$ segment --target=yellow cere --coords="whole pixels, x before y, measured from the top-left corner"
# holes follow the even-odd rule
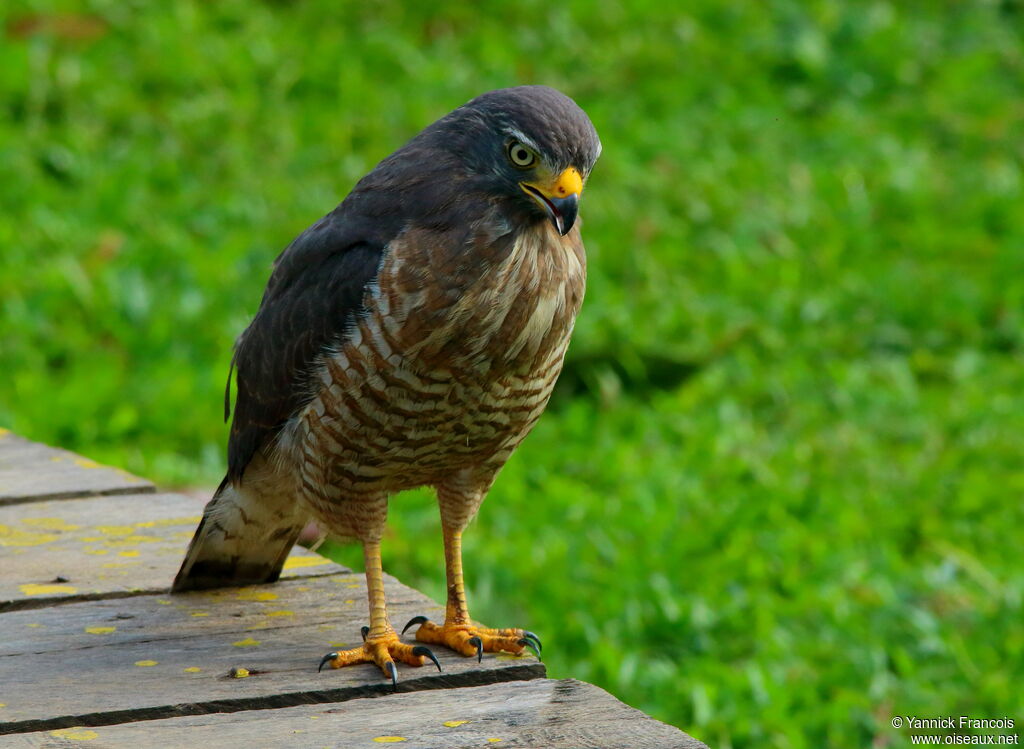
[[[99,734],[95,731],[79,727],[55,730],[50,732],[51,735],[58,738],[73,740],[92,740],[97,738]]]
[[[254,639],[250,637],[245,638],[245,639],[231,643],[236,647],[249,647],[261,645],[260,641]]]
[[[288,570],[325,565],[330,563],[328,559],[320,557],[312,557],[300,556],[298,557],[291,557],[286,560],[283,567],[284,570]]]
[[[451,721],[446,721],[442,724],[447,727],[456,727],[465,724],[469,722],[468,720],[449,720]]]
[[[94,627],[86,627],[85,630],[86,633],[97,635],[110,634],[116,631],[116,626],[96,626]]]
[[[18,587],[22,593],[28,596],[41,595],[68,594],[78,593],[77,588],[69,585],[47,584],[23,584]]]
[[[278,595],[274,593],[254,590],[243,590],[236,595],[237,600],[258,601],[272,601],[277,599]]]
[[[407,741],[406,737],[394,736],[380,736],[374,738],[373,741],[377,743],[397,743]]]
[[[201,668],[199,667],[187,667],[182,670],[186,673],[197,673],[201,672]]]
[[[45,517],[41,518],[24,518],[21,522],[26,525],[47,530],[66,531],[70,531],[77,530],[80,526],[66,523],[64,520],[54,517]]]
[[[152,660],[140,660],[136,661],[134,665],[140,667],[149,667],[158,665],[158,661]]]

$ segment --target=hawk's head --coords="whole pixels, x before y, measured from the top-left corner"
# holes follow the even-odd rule
[[[570,98],[547,86],[522,86],[488,92],[472,100],[431,125],[385,161],[372,176],[375,188],[411,188],[418,197],[404,204],[436,220],[454,211],[460,218],[472,221],[471,211],[481,208],[479,201],[500,205],[504,214],[517,225],[530,225],[548,219],[560,235],[566,235],[575,224],[582,189],[602,149],[597,133],[586,113]]]
[[[465,162],[479,174],[485,175],[495,193],[512,199],[526,215],[545,216],[562,236],[569,232],[575,222],[583,186],[601,151],[601,144],[594,126],[584,111],[569,97],[547,86],[523,86],[489,92],[474,99],[441,121],[454,135],[471,134],[469,138],[455,137],[463,147]]]

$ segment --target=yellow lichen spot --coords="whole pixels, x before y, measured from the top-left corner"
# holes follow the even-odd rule
[[[88,459],[82,458],[76,458],[74,461],[75,465],[87,469],[94,469],[102,467],[102,466],[94,461]]]
[[[230,670],[230,676],[234,678],[247,678],[250,674],[249,670],[243,667],[237,667]]]
[[[190,613],[192,617],[204,617],[209,616],[209,612],[198,611]]]
[[[72,594],[77,593],[77,588],[69,585],[47,584],[23,584],[18,587],[23,594],[30,596],[37,595]]]
[[[0,708],[6,707],[6,703],[0,703]]]
[[[182,670],[186,673],[197,673],[201,672],[201,668],[199,667],[187,667]]]
[[[287,617],[294,616],[294,612],[289,610],[278,610],[274,611],[268,612],[267,611],[266,616],[273,617]]]
[[[332,642],[328,642],[331,647],[342,648],[342,649],[347,647],[348,643],[339,641]]]
[[[233,646],[238,647],[246,647],[259,646],[261,642],[250,637],[245,638],[245,639],[232,643]]]
[[[130,535],[133,531],[132,526],[98,526],[97,529],[102,534],[115,536]]]
[[[447,727],[456,727],[465,724],[469,722],[468,720],[451,720],[443,722],[443,725]]]
[[[118,552],[118,556],[123,557],[139,557],[139,550],[126,550]]]
[[[322,557],[304,556],[298,556],[294,557],[289,557],[284,564],[283,569],[288,570],[318,566],[329,564],[330,560]]]
[[[322,625],[318,625],[318,630],[323,631],[327,631],[335,628],[337,626],[333,624],[320,624]]]
[[[373,741],[377,743],[397,743],[407,741],[406,737],[394,736],[380,736],[374,738]]]
[[[136,661],[134,665],[140,667],[149,667],[158,665],[158,661],[152,660],[140,660]]]
[[[167,600],[159,599],[155,602],[160,605],[171,605],[173,601]]]
[[[47,530],[66,531],[70,531],[77,530],[81,526],[69,524],[60,518],[50,517],[44,517],[42,518],[28,518],[22,519],[22,523],[30,526]]]
[[[139,564],[139,562],[109,562],[101,565],[104,569],[116,569],[128,567],[133,566]]]
[[[495,743],[500,742],[503,740],[500,738],[489,738],[486,740],[490,743]]]
[[[156,527],[156,521],[144,521],[142,522],[138,522],[134,524],[135,527],[146,528]]]
[[[4,525],[0,525],[0,546],[37,546],[57,540],[59,536],[55,534],[40,533],[25,531],[14,529]]]
[[[279,596],[276,594],[271,592],[252,590],[243,590],[236,595],[237,600],[260,601],[269,601],[276,600]]]
[[[358,582],[354,582],[356,583],[351,583],[346,585],[346,587],[352,589],[357,588],[361,588],[362,584]]]
[[[43,624],[39,623],[27,623],[26,626],[32,628],[39,628],[44,626]]]
[[[347,599],[343,602],[347,605],[351,605],[354,604],[354,599]]]
[[[5,428],[0,428],[0,438],[3,438],[10,434],[10,430]]]
[[[105,555],[110,552],[106,549],[85,549],[84,553],[92,555]]]
[[[64,456],[52,456],[50,459],[51,462],[60,462],[64,460]]]
[[[85,628],[85,632],[90,634],[99,635],[108,634],[112,633],[116,631],[116,626],[97,626],[95,627],[89,627]]]
[[[96,739],[99,734],[95,731],[79,727],[74,728],[60,729],[49,732],[51,735],[58,738],[73,740],[89,740]]]
[[[85,543],[106,542],[104,541],[108,540],[101,536],[90,536],[86,537],[80,537],[78,540]]]
[[[310,588],[309,586],[299,586],[295,589],[300,592],[307,592],[311,589]]]

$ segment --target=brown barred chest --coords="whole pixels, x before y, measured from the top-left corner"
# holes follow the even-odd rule
[[[582,248],[576,245],[552,257],[551,248],[525,242],[513,249],[505,263],[446,303],[430,290],[402,285],[403,264],[408,261],[398,253],[382,268],[379,286],[372,291],[368,316],[360,321],[343,346],[326,357],[316,382],[317,394],[293,425],[292,444],[296,459],[318,461],[328,483],[350,492],[393,491],[442,481],[453,473],[472,466],[497,471],[541,415],[559,373],[583,291]]]

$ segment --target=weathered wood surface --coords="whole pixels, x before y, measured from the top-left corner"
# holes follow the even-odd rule
[[[100,495],[154,492],[155,488],[151,483],[119,469],[102,465],[73,453],[26,440],[0,427],[0,505],[13,504],[38,500]]]
[[[450,690],[401,694],[381,699],[361,699],[334,706],[319,705],[254,711],[229,716],[205,715],[91,728],[77,728],[18,736],[12,747],[86,746],[106,749],[152,747],[313,747],[370,747],[392,742],[411,749],[459,749],[473,747],[541,747],[549,749],[628,747],[635,749],[707,749],[704,745],[675,728],[655,720],[627,706],[599,688],[576,680],[537,680]]]
[[[394,741],[410,747],[517,746],[554,747],[704,747],[699,742],[624,705],[600,689],[576,681],[546,681],[544,666],[532,657],[485,654],[482,665],[439,646],[433,648],[445,671],[399,665],[399,695],[373,665],[315,671],[320,657],[331,649],[355,646],[367,617],[365,579],[315,554],[296,548],[278,584],[173,595],[166,593],[203,509],[195,499],[173,494],[157,494],[150,483],[67,452],[32,443],[0,429],[0,746],[48,747],[229,746],[369,746]],[[443,607],[387,576],[388,609],[397,625],[420,613],[441,621]],[[248,670],[244,679],[230,676],[237,667]]]
[[[165,591],[169,588],[202,513],[202,503],[176,493],[105,496],[44,501],[0,507],[0,611],[49,605],[58,601],[81,600]],[[297,546],[285,566],[282,578],[335,573],[348,570]]]
[[[368,621],[365,581],[362,574],[340,574],[245,588],[160,596],[144,596],[73,603],[54,607],[8,612],[0,615],[0,707],[0,733],[106,724],[190,714],[345,700],[391,692],[391,685],[373,665],[316,671],[320,656],[333,649],[356,646],[360,641],[359,628]],[[399,665],[400,690],[435,689],[545,676],[544,666],[531,656],[519,657],[485,654],[482,664],[438,646],[435,651],[444,671]],[[386,583],[389,611],[397,624],[421,613],[441,620],[444,609],[423,595],[388,576]],[[251,675],[241,679],[226,676],[233,667],[247,668]]]

